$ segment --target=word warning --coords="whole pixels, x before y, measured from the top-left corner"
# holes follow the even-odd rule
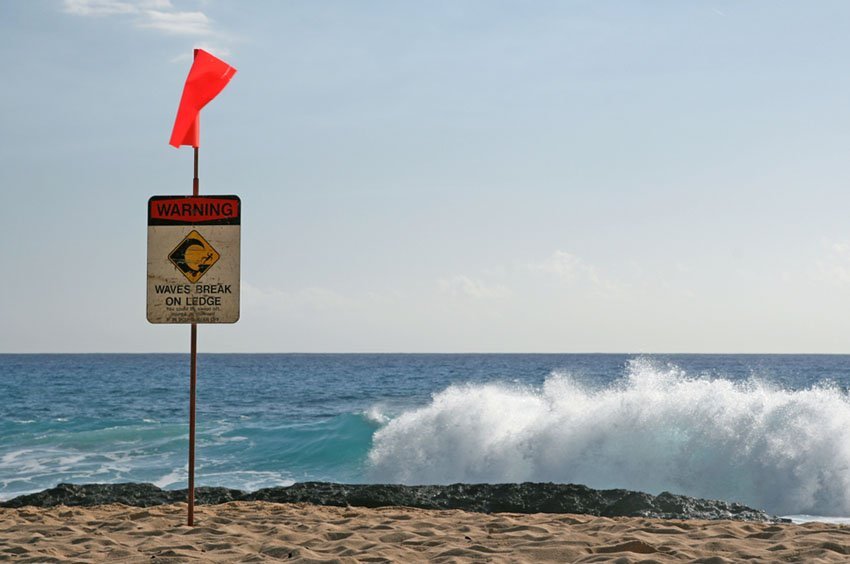
[[[152,196],[148,203],[147,318],[152,323],[235,323],[239,318],[240,278],[240,244],[241,200],[235,195],[213,196]]]

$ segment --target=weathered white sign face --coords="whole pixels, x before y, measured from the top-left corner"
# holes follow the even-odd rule
[[[239,318],[240,278],[240,242],[241,200],[235,195],[220,196],[152,196],[148,205],[147,319],[152,323],[235,323]]]

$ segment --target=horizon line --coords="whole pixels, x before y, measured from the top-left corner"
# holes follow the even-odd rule
[[[662,355],[699,356],[850,356],[850,351],[846,352],[544,352],[537,351],[533,352],[510,351],[506,352],[478,352],[474,351],[458,352],[396,352],[378,351],[370,352],[366,351],[342,352],[338,351],[306,352],[293,351],[279,352],[265,352],[261,351],[243,352],[232,351],[224,352],[199,351],[198,354],[209,355],[314,355],[345,355],[349,356],[386,355],[424,356],[497,355],[573,355],[599,356],[603,355],[618,356],[658,356]],[[144,352],[113,351],[68,352],[51,351],[45,352],[6,352],[0,351],[0,356],[49,355],[178,355],[189,354],[189,351],[179,352],[148,351]]]

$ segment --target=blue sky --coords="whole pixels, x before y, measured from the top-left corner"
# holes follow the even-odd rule
[[[201,113],[201,192],[242,196],[242,319],[235,325],[200,327],[201,351],[550,352],[847,352],[850,345],[850,173],[849,5],[843,2],[537,2],[503,1],[423,2],[241,2],[177,0],[0,1],[0,53],[5,66],[0,88],[0,262],[2,269],[0,352],[186,351],[188,327],[150,325],[145,321],[146,201],[152,195],[190,192],[192,151],[167,144],[193,47],[202,46],[239,69],[228,88]]]

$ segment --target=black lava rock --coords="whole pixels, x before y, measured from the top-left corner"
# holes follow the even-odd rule
[[[195,490],[196,504],[215,504],[233,501],[262,501],[282,503],[306,502],[319,505],[368,507],[403,506],[427,509],[458,509],[475,512],[550,513],[568,513],[615,517],[653,517],[673,519],[729,519],[749,521],[780,521],[764,512],[735,503],[700,499],[663,492],[657,496],[628,490],[595,490],[582,485],[545,483],[497,484],[464,484],[413,486],[386,484],[341,484],[322,482],[305,482],[286,487],[267,488],[251,493],[225,488],[200,487]],[[151,484],[141,483],[62,485],[53,488],[0,503],[0,507],[15,508],[25,506],[89,506],[114,503],[143,507],[186,501],[186,490],[163,490]]]
[[[53,488],[36,493],[17,497],[5,502],[0,503],[0,507],[14,508],[28,506],[49,507],[58,505],[75,506],[90,506],[114,503],[124,504],[129,506],[148,507],[185,501],[187,497],[187,490],[163,490],[150,483],[86,484],[82,485],[62,483]],[[242,491],[223,488],[200,487],[195,489],[195,499],[197,504],[213,504],[239,500],[245,495]]]

